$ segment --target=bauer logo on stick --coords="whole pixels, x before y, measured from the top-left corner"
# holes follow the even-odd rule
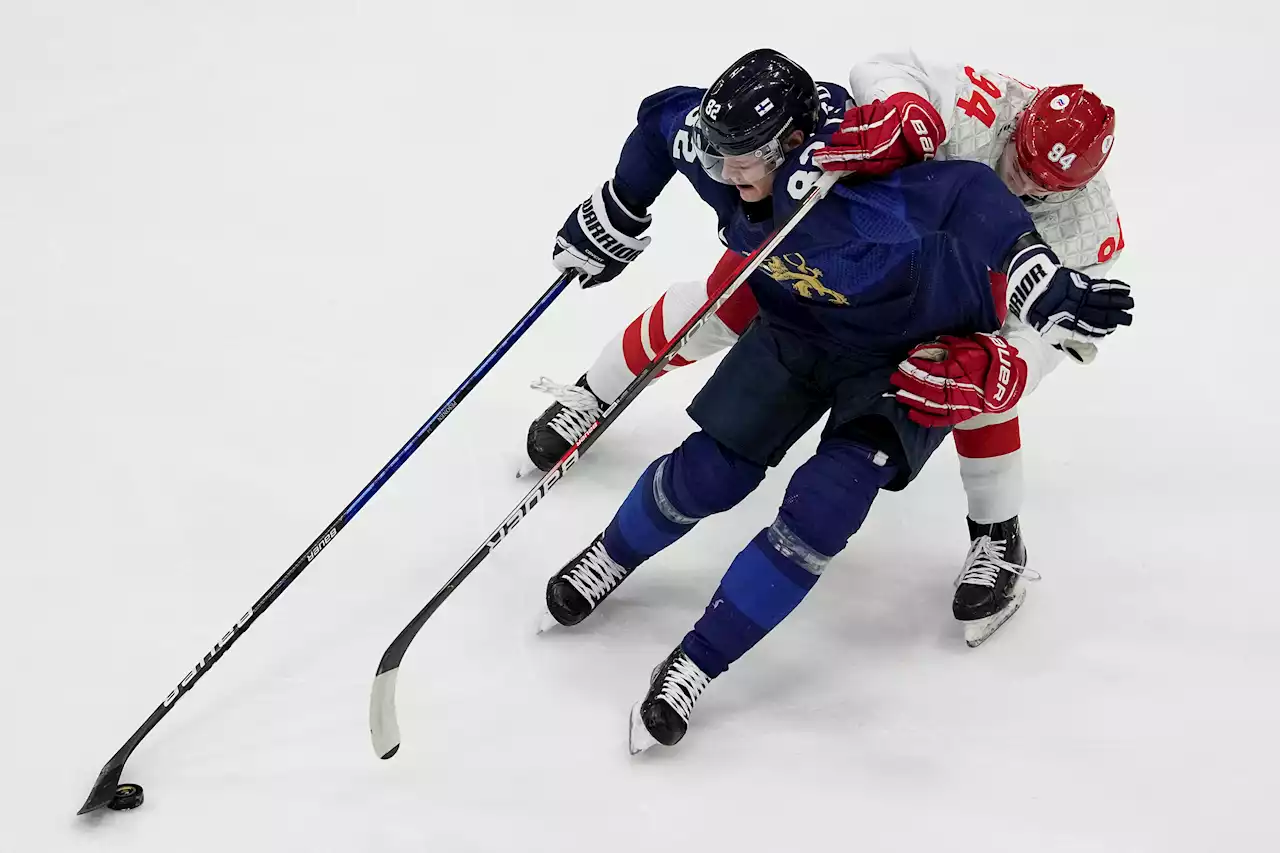
[[[254,610],[250,609],[237,622],[200,660],[168,695],[162,705],[166,707],[172,704],[178,698],[179,694],[193,682],[199,672],[206,667],[219,651],[225,647],[234,637],[250,620],[254,614]]]

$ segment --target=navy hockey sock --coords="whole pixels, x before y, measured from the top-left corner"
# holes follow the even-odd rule
[[[834,555],[840,552],[863,522],[879,489],[891,480],[896,470],[883,455],[842,438],[823,441],[816,455],[797,470],[790,483],[777,519],[760,533],[735,557],[703,615],[683,640],[684,651],[707,675],[714,677],[725,671],[785,618],[805,597]]]
[[[740,502],[763,480],[765,468],[740,457],[700,431],[691,435],[672,453],[653,462],[639,479],[605,530],[604,546],[611,558],[625,568],[631,569],[678,540],[703,518],[728,509]]]

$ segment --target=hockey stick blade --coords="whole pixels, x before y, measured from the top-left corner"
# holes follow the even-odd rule
[[[101,770],[87,799],[77,814],[83,815],[105,807],[112,801],[119,785],[127,757],[121,757],[118,752]]]
[[[402,631],[384,653],[380,660],[370,698],[370,732],[375,752],[383,759],[391,758],[397,753],[401,742],[396,709],[396,688],[399,665],[409,645],[424,624],[449,596],[507,535],[545,496],[548,491],[563,478],[565,472],[577,462],[584,441],[597,429],[594,425],[578,444],[542,477],[520,504],[471,556],[468,560]]]
[[[463,565],[413,618],[389,645],[380,660],[373,685],[370,706],[370,733],[375,752],[384,759],[396,755],[401,742],[396,709],[396,674],[409,646],[430,617],[468,576],[568,471],[604,431],[656,376],[697,331],[732,295],[778,246],[818,201],[825,197],[838,180],[840,173],[824,173],[802,199],[784,223],[751,255],[742,269],[719,289],[668,343],[610,406],[600,416],[577,443],[546,474]]]
[[[400,734],[394,707],[395,691],[398,667],[377,674],[371,696],[370,719],[375,751],[381,759],[389,759],[397,753],[400,743]]]

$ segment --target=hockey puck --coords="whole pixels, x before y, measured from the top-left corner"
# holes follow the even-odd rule
[[[142,805],[144,801],[144,792],[141,786],[133,784],[123,784],[118,786],[108,808],[112,810],[127,810],[136,808]]]

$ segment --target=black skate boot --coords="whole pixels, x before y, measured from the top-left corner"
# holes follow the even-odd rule
[[[967,518],[972,543],[961,572],[956,582],[957,586],[952,605],[955,618],[964,623],[966,642],[971,647],[976,647],[989,637],[1015,613],[1025,598],[1024,579],[1039,580],[1039,574],[1026,568],[1026,552],[1017,516],[1006,521],[990,524],[979,524]]]
[[[600,416],[606,404],[590,390],[584,374],[574,386],[559,385],[544,377],[531,386],[551,394],[557,399],[530,425],[527,435],[527,453],[531,463],[544,472],[552,468]]]
[[[616,589],[631,572],[616,563],[605,550],[602,533],[593,540],[591,544],[549,579],[546,590],[546,604],[548,613],[559,625],[570,626],[578,624],[591,614],[599,603]],[[552,625],[544,621],[544,628]]]
[[[689,716],[696,702],[711,680],[683,651],[682,646],[678,646],[652,673],[650,688],[645,698],[633,707],[630,718],[629,749],[633,756],[657,744],[672,746],[678,743],[687,732]]]

